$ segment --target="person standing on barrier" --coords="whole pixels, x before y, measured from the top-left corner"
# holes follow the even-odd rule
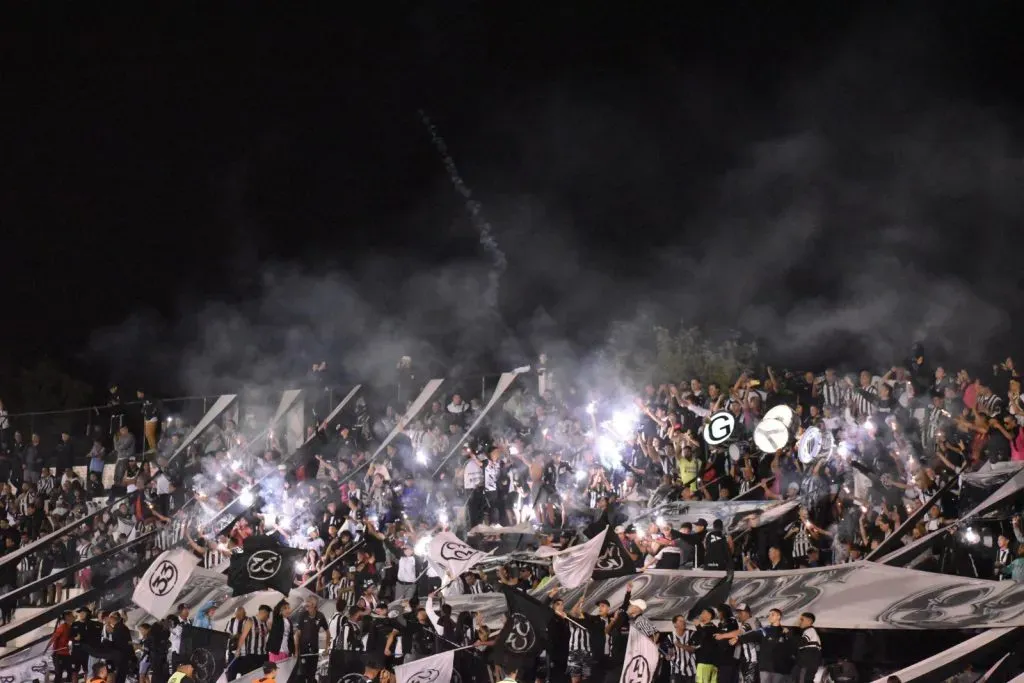
[[[147,450],[147,452],[155,452],[157,446],[160,421],[160,412],[158,403],[146,395],[143,389],[137,389],[137,398],[141,403],[140,411],[143,420],[144,434]]]

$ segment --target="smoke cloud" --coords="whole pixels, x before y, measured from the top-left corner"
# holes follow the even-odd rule
[[[748,91],[706,65],[654,64],[644,77],[538,84],[533,91],[488,103],[474,128],[449,128],[442,110],[436,118],[491,221],[484,232],[466,215],[421,127],[413,132],[434,170],[425,187],[409,187],[427,205],[449,206],[452,225],[418,225],[419,230],[482,245],[483,253],[431,260],[413,255],[374,258],[344,270],[294,263],[261,263],[257,284],[222,301],[183,300],[171,321],[143,311],[93,337],[88,352],[118,364],[137,363],[170,371],[187,391],[202,392],[247,383],[284,385],[324,358],[353,381],[388,382],[402,354],[449,376],[505,370],[533,360],[537,351],[584,360],[603,343],[611,321],[651,310],[663,320],[739,332],[759,343],[766,356],[817,369],[825,363],[883,368],[905,358],[913,342],[922,341],[931,352],[968,363],[986,363],[1008,351],[1000,345],[1021,332],[1011,316],[1021,276],[1019,226],[1024,223],[1024,164],[1019,135],[1008,112],[976,104],[935,77],[926,65],[944,46],[923,27],[888,31],[857,31],[775,86]],[[393,229],[410,231],[419,218],[405,218]],[[409,128],[420,124],[410,107]],[[500,298],[494,277],[503,271]]]

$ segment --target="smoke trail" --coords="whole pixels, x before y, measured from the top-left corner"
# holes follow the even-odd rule
[[[479,234],[480,243],[492,258],[493,267],[489,274],[489,285],[485,295],[486,303],[492,308],[497,308],[499,280],[507,264],[506,258],[493,235],[492,227],[483,214],[481,204],[472,198],[472,193],[461,177],[444,139],[422,108],[418,113],[440,155],[454,187],[464,199],[467,212]]]

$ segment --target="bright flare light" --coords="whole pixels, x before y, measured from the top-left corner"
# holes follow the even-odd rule
[[[426,465],[428,461],[428,456],[425,450],[417,450],[416,457],[417,462],[421,465]]]
[[[236,472],[241,468],[241,463],[239,460],[235,460],[231,462],[231,469]]]
[[[587,472],[584,470],[577,470],[575,473],[575,478],[577,482],[583,482],[587,477]]]
[[[440,510],[437,516],[439,523],[443,525],[447,525],[449,520],[448,519],[448,515],[446,510]]]
[[[423,557],[427,555],[429,551],[429,547],[432,540],[432,536],[426,536],[418,539],[414,546],[414,554],[418,556]]]
[[[981,540],[981,536],[974,528],[969,528],[964,531],[963,536],[965,542],[969,544],[978,544]]]
[[[612,428],[616,434],[623,438],[627,438],[633,430],[636,423],[635,414],[629,411],[618,411],[613,414],[611,422]]]
[[[307,572],[309,568],[306,562],[302,561],[298,561],[295,565],[295,568],[298,573],[303,574]]]
[[[508,448],[510,455],[516,456],[519,452],[518,448],[516,446],[512,445]]]
[[[656,518],[656,525],[660,528],[665,526],[666,525],[666,521],[664,517],[660,516]]]
[[[247,507],[253,504],[254,500],[254,497],[252,493],[249,489],[244,489],[241,493],[239,497],[239,501],[242,505]]]
[[[600,435],[596,442],[598,454],[603,464],[616,467],[620,464],[621,458],[618,447],[615,441],[607,435]]]

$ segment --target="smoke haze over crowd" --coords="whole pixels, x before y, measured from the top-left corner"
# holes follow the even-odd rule
[[[167,114],[133,146],[189,130],[184,152],[155,141],[144,155],[181,171],[172,197],[150,191],[158,182],[141,170],[138,185],[101,185],[90,202],[117,204],[103,193],[141,195],[116,209],[80,212],[85,221],[124,211],[128,223],[159,212],[150,229],[176,248],[176,256],[130,257],[124,264],[121,303],[90,319],[98,329],[77,335],[77,355],[116,374],[121,366],[170,389],[206,393],[241,383],[284,384],[324,358],[349,380],[386,381],[402,354],[449,376],[497,372],[532,361],[540,350],[584,358],[599,349],[612,321],[651,312],[657,319],[743,333],[779,363],[820,368],[823,363],[892,365],[919,339],[932,352],[980,363],[1014,351],[1002,344],[1019,338],[1024,162],[1019,125],[1019,86],[1002,87],[995,73],[1013,54],[997,46],[1001,24],[936,7],[929,14],[832,16],[821,8],[794,19],[737,14],[672,30],[652,19],[549,17],[543,30],[503,16],[421,14],[395,28],[404,47],[392,50],[369,27],[353,28],[336,70],[310,59],[333,43],[317,33],[257,82],[249,75],[220,92],[216,84],[238,72],[240,56],[208,59],[193,85],[211,115]],[[492,231],[486,243],[417,112],[429,114]],[[13,223],[22,230],[52,214],[15,196]],[[115,126],[90,151],[102,159],[126,132]],[[968,33],[978,55],[968,60],[961,45]],[[13,186],[37,182],[42,176],[27,172]],[[136,296],[131,281],[155,280]],[[141,240],[134,225],[121,245]],[[290,103],[273,105],[274,92]]]

